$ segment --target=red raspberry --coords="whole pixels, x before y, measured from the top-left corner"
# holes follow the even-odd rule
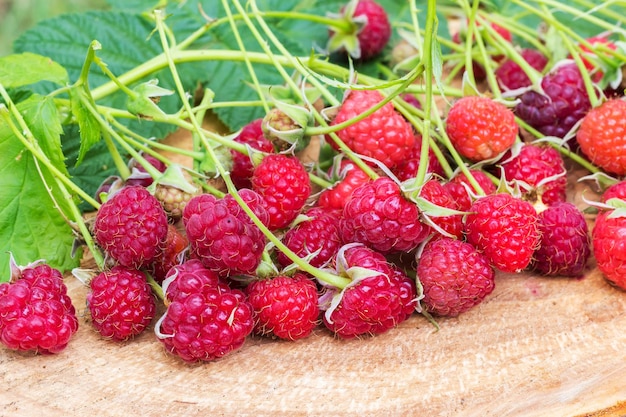
[[[596,260],[597,266],[604,275],[608,282],[626,291],[626,217],[615,212],[615,210],[602,210],[595,219],[594,227],[592,231],[592,242],[593,254]]]
[[[104,337],[119,341],[125,341],[143,332],[155,316],[156,308],[155,300],[150,287],[146,280],[144,273],[135,269],[115,265],[111,270],[103,271],[90,281],[90,291],[87,296],[87,304],[91,314],[93,327]]]
[[[576,135],[576,139],[581,149],[591,162],[607,172],[620,176],[626,175],[626,102],[620,99],[611,99],[592,109],[583,119]]]
[[[265,157],[255,169],[251,180],[253,189],[261,196],[269,216],[268,229],[277,230],[288,226],[297,216],[304,206],[311,193],[311,186],[308,174],[304,166],[297,158],[279,154],[272,154]]]
[[[371,270],[373,275],[361,279],[346,288],[336,297],[340,297],[337,304],[326,310],[323,320],[325,326],[339,336],[346,339],[368,334],[373,335],[383,333],[395,327],[409,317],[415,309],[415,283],[402,272],[387,262],[383,255],[361,245],[356,245],[340,251],[336,261],[338,270],[348,272],[353,266]]]
[[[487,97],[473,96],[467,96],[455,101],[449,111],[446,122],[446,131],[456,150],[463,156],[472,161],[477,162],[496,157],[511,147],[515,141],[518,133],[518,129],[513,112],[504,105]]]
[[[450,181],[444,184],[444,186],[452,196],[456,204],[456,209],[460,211],[469,211],[470,208],[473,201],[471,194],[475,195],[477,194],[469,180],[463,172],[459,172],[458,174],[452,177]],[[496,186],[487,175],[485,172],[477,169],[470,169],[470,173],[474,178],[486,196],[496,192]]]
[[[415,145],[415,136],[411,126],[401,114],[396,111],[392,103],[387,103],[371,115],[338,131],[337,135],[351,150],[357,153],[377,160],[388,167],[393,167],[405,159],[407,154]],[[361,114],[383,100],[381,93],[374,90],[351,90],[347,95],[331,125],[342,123]],[[333,139],[327,140],[334,149],[339,149]]]
[[[210,270],[205,267],[200,260],[194,259],[190,259],[182,263],[171,268],[162,284],[166,304],[169,304],[173,300],[185,298],[191,294],[201,292],[203,286],[215,287],[227,285],[222,289],[227,290],[228,286],[215,272]]]
[[[495,75],[499,85],[504,90],[515,90],[532,85],[529,77],[515,61],[508,59],[501,64],[495,71]],[[539,72],[543,71],[548,62],[547,57],[537,50],[533,49],[523,49],[520,53],[522,57],[528,64]]]
[[[343,243],[359,242],[383,253],[398,251],[411,251],[428,236],[430,228],[420,221],[420,212],[416,204],[405,198],[399,186],[389,178],[382,177],[361,186],[353,191],[351,198],[346,204],[339,225]]]
[[[548,207],[538,215],[538,229],[541,236],[539,246],[535,252],[531,266],[535,270],[544,275],[551,276],[567,276],[578,277],[582,275],[590,254],[590,238],[586,221],[584,216],[577,207],[568,202],[559,202]]]
[[[94,236],[96,241],[104,250],[108,254],[121,265],[138,269],[148,265],[161,255],[167,233],[168,223],[167,216],[159,201],[142,186],[126,186],[116,193],[105,203],[101,206],[97,213],[94,225]]]
[[[181,263],[184,258],[186,250],[189,246],[189,242],[185,234],[180,231],[177,227],[171,224],[168,224],[168,231],[164,246],[163,254],[154,261],[150,269],[153,277],[160,284],[172,267]]]
[[[530,263],[535,250],[538,246],[540,237],[537,228],[537,214],[534,208],[530,203],[505,193],[498,193],[479,198],[473,203],[465,220],[465,231],[468,242],[483,252],[494,266],[503,272],[519,272],[526,268]]]
[[[604,203],[613,198],[616,198],[622,200],[626,200],[626,179],[621,181],[613,184],[604,190],[601,196],[601,202]]]
[[[244,126],[238,136],[234,138],[234,141],[240,143],[248,145],[252,148],[267,153],[274,153],[274,147],[270,140],[265,137],[262,128],[263,119],[259,118],[251,122]],[[254,168],[250,157],[234,150],[230,150],[233,160],[233,164],[230,175],[233,182],[238,189],[252,187],[250,181]]]
[[[254,274],[260,262],[266,241],[265,237],[258,227],[257,227],[230,194],[220,199],[212,195],[204,194],[192,199],[186,207],[183,213],[183,220],[192,255],[201,260],[206,267],[226,277],[235,274]],[[268,217],[261,204],[258,194],[248,189],[241,189],[239,194],[251,207],[262,221],[267,221]]]
[[[317,286],[314,282],[302,273],[297,273],[292,277],[282,275],[267,279],[262,279],[254,281],[247,286],[245,291],[254,310],[254,332],[260,335],[273,336],[288,340],[297,340],[309,336],[317,325],[319,313]]]
[[[300,222],[288,230],[282,238],[282,242],[297,255],[302,258],[309,256],[315,252],[319,251],[316,255],[308,260],[310,264],[316,267],[320,267],[326,264],[337,252],[341,245],[341,241],[339,233],[339,222],[340,212],[337,210],[332,210],[321,207],[313,207],[304,213],[308,219]],[[285,267],[293,263],[284,253],[278,252],[277,258],[280,265]]]
[[[66,347],[71,337],[78,330],[78,322],[74,307],[68,295],[61,272],[44,263],[40,263],[21,268],[14,268],[10,282],[0,283],[0,342],[10,349],[24,351],[31,351],[44,354],[58,353]]]
[[[136,159],[132,158],[129,162],[128,166],[131,170],[131,174],[125,181],[126,186],[138,186],[147,187],[151,185],[154,180],[142,165],[138,163]],[[148,154],[142,153],[142,157],[159,171],[163,173],[167,167],[165,163],[153,156]]]
[[[454,198],[447,188],[442,185],[439,181],[432,179],[423,184],[419,196],[436,205],[443,208],[453,209],[457,208]],[[429,216],[430,221],[451,235],[461,239],[463,238],[463,214],[452,214],[454,215],[438,216],[433,215]]]
[[[319,194],[318,205],[331,209],[343,209],[344,205],[349,199],[354,189],[365,183],[369,182],[370,178],[364,171],[351,161],[347,160],[342,160],[340,166],[339,179],[332,187],[325,189]]]
[[[392,169],[392,173],[401,181],[405,181],[413,179],[416,177],[419,167],[421,153],[422,139],[421,135],[416,135],[415,146],[405,155],[405,159],[398,164]],[[435,174],[440,176],[444,176],[444,172],[440,163],[432,149],[429,149],[428,166],[427,172]]]
[[[347,52],[355,59],[368,60],[380,54],[387,44],[391,36],[391,26],[386,12],[384,8],[376,2],[371,0],[358,0],[353,11],[344,6],[340,12],[340,17],[347,19],[351,22],[351,29],[355,33],[342,31],[337,32],[337,28],[328,29],[330,38],[329,43],[330,52],[337,50],[343,50],[347,45],[336,41],[351,35],[356,36],[358,43],[354,49],[348,48]]]
[[[209,271],[202,272],[200,269],[192,268],[193,272],[181,273],[172,275],[172,282],[166,290],[166,297],[170,302],[166,312],[156,325],[155,330],[158,338],[164,345],[167,351],[178,356],[186,362],[209,361],[216,360],[240,348],[254,327],[252,306],[246,301],[245,294],[239,290],[231,289],[225,284],[216,282],[216,276]],[[174,281],[176,286],[172,287]]]
[[[566,173],[565,163],[559,151],[549,146],[537,145],[527,143],[521,146],[518,153],[512,158],[506,155],[503,157],[504,161],[500,164],[504,170],[506,181],[519,180],[531,186],[531,190],[522,189],[527,195],[532,194],[536,194],[544,204],[549,205],[566,199],[567,178],[564,174]],[[547,180],[552,177],[553,179]]]
[[[515,114],[531,126],[546,136],[553,136],[563,138],[573,127],[589,110],[591,106],[580,71],[575,64],[564,64],[556,67],[549,73],[544,76],[541,82],[541,88],[545,94],[532,90],[524,92],[519,98],[521,102],[515,106]]]
[[[422,301],[423,306],[427,311],[440,316],[455,317],[481,303],[495,288],[495,272],[488,259],[471,244],[456,239],[441,237],[426,244],[418,260],[417,275],[423,288],[424,296]]]

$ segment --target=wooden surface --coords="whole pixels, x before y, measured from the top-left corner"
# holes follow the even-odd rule
[[[531,274],[497,274],[496,289],[483,304],[455,319],[438,319],[441,329],[437,332],[427,320],[417,314],[396,329],[378,337],[347,341],[336,339],[321,327],[310,337],[295,343],[251,337],[241,350],[217,362],[189,365],[166,353],[151,328],[133,341],[121,344],[101,339],[91,326],[85,307],[86,287],[73,277],[65,279],[80,316],[80,328],[65,351],[53,356],[37,356],[0,349],[0,416],[347,416],[404,416],[523,417],[616,416],[626,416],[626,293],[610,286],[591,262],[584,279],[535,277]],[[581,205],[582,184],[571,188],[570,198]]]

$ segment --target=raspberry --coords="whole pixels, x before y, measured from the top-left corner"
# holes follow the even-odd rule
[[[154,261],[152,265],[151,272],[156,282],[161,283],[169,271],[172,267],[181,263],[185,255],[185,252],[188,247],[189,242],[185,234],[178,230],[176,226],[168,223],[168,232],[165,240],[163,254]]]
[[[44,263],[40,263],[21,268],[15,268],[10,282],[0,283],[0,342],[10,349],[24,351],[33,351],[37,353],[47,354],[58,353],[66,347],[71,337],[78,330],[78,322],[74,307],[68,295],[61,272]]]
[[[455,101],[449,111],[446,122],[446,131],[453,145],[461,155],[472,161],[477,162],[496,157],[511,147],[515,141],[518,133],[518,129],[513,112],[504,105],[487,97],[467,96]]]
[[[599,66],[598,66],[588,58],[596,59],[599,57],[585,45],[581,44],[579,46],[583,52],[581,56],[585,67],[592,76],[592,80],[596,83],[598,83],[602,80],[604,73]],[[613,50],[617,50],[617,45],[605,37],[603,36],[595,36],[587,39],[586,40],[592,47],[597,48],[599,44],[608,49]]]
[[[174,266],[168,272],[162,284],[166,304],[176,299],[185,298],[191,294],[196,293],[201,291],[203,286],[217,287],[227,285],[215,272],[208,269],[197,259],[189,259],[182,263]]]
[[[430,228],[420,221],[420,212],[415,204],[404,197],[399,186],[389,178],[381,177],[361,186],[353,191],[350,199],[346,204],[339,224],[340,234],[344,243],[359,242],[383,253],[398,251],[411,251],[428,236]]]
[[[536,91],[530,90],[523,93],[519,98],[521,102],[515,106],[515,114],[531,126],[546,136],[553,136],[563,138],[573,127],[589,110],[591,106],[579,68],[574,64],[564,64],[556,67],[549,73],[544,76],[541,82],[541,87],[545,95]]]
[[[535,252],[531,266],[535,270],[544,275],[551,276],[567,276],[578,277],[582,275],[590,254],[590,238],[586,221],[584,216],[577,207],[568,202],[558,202],[548,207],[538,215],[538,229],[541,236],[539,246]]]
[[[373,0],[358,0],[355,7],[352,11],[347,7],[342,7],[340,14],[340,18],[346,19],[351,23],[350,28],[350,32],[340,31],[334,27],[329,30],[329,47],[331,53],[337,50],[346,50],[354,59],[368,60],[376,56],[381,53],[387,44],[391,36],[391,26],[385,9]],[[341,40],[348,37],[352,38],[356,36],[358,43],[354,49],[349,47],[354,44],[350,42],[343,43]]]
[[[407,181],[415,178],[419,168],[421,152],[422,140],[421,135],[416,135],[415,140],[415,146],[406,154],[404,159],[392,169],[392,173],[401,181]],[[440,163],[432,149],[429,149],[428,158],[428,167],[427,172],[436,174],[440,176],[444,176],[444,172]]]
[[[299,214],[311,193],[311,187],[308,174],[304,166],[297,158],[279,154],[272,154],[265,157],[262,161],[254,170],[252,178],[252,189],[261,196],[265,207],[269,215],[268,229],[277,230],[288,226]]]
[[[418,260],[417,275],[423,288],[424,296],[422,303],[427,311],[440,316],[454,317],[469,310],[483,301],[495,289],[495,272],[486,256],[481,253],[472,245],[463,241],[446,237],[441,237],[426,244]]]
[[[529,77],[515,61],[508,59],[501,64],[495,71],[495,75],[499,85],[504,90],[515,90],[532,85]],[[520,54],[525,61],[532,67],[542,73],[548,62],[547,57],[537,50],[533,49],[523,49]]]
[[[90,291],[87,296],[87,304],[91,314],[93,327],[104,337],[119,341],[124,341],[142,333],[150,323],[155,315],[156,307],[155,301],[150,287],[146,281],[145,275],[139,270],[115,265],[111,270],[101,272],[90,281]]]
[[[126,186],[116,193],[105,203],[101,206],[97,213],[94,225],[94,236],[96,241],[104,250],[110,256],[123,266],[137,268],[147,266],[161,254],[167,233],[167,216],[158,200],[143,187],[139,186]]]
[[[321,207],[314,207],[306,211],[305,215],[308,219],[301,221],[287,231],[281,241],[290,249],[300,257],[303,258],[319,251],[316,255],[309,259],[308,262],[315,267],[319,267],[325,264],[334,256],[341,245],[341,241],[339,233],[339,220],[340,212],[337,210],[332,210]],[[279,264],[285,267],[293,263],[284,253],[279,252],[277,257]]]
[[[615,210],[602,210],[595,219],[594,227],[592,231],[592,242],[593,254],[596,260],[597,266],[604,275],[607,281],[621,289],[626,290],[626,217],[620,214],[616,215]]]
[[[126,179],[125,186],[138,186],[147,187],[151,185],[154,180],[142,165],[138,163],[136,159],[132,158],[129,162],[128,166],[131,171],[131,175]],[[162,161],[151,155],[142,153],[142,157],[159,171],[163,173],[167,167]]]
[[[154,195],[156,199],[160,202],[169,219],[173,222],[180,220],[184,208],[190,199],[194,197],[198,193],[193,193],[187,192],[175,186],[161,184],[157,184]]]
[[[519,152],[512,159],[505,155],[501,164],[507,181],[518,180],[528,184],[532,190],[523,190],[527,194],[535,194],[544,204],[549,205],[566,199],[567,178],[564,174],[566,173],[565,163],[559,151],[551,147],[531,144],[524,144],[519,148]]]
[[[246,300],[244,293],[239,290],[231,289],[224,283],[219,283],[214,273],[208,270],[202,270],[197,263],[186,268],[179,266],[167,281],[172,280],[166,288],[166,299],[170,302],[166,312],[155,327],[155,332],[167,351],[187,362],[210,361],[218,359],[240,348],[253,329],[253,308]]]
[[[582,120],[576,139],[583,153],[589,158],[591,162],[607,172],[620,176],[626,175],[626,102],[620,99],[611,99],[592,109]]]
[[[281,275],[268,279],[255,280],[248,285],[245,291],[254,310],[254,330],[257,334],[276,337],[288,340],[296,340],[304,338],[310,335],[317,324],[319,314],[317,285],[302,273],[297,273],[292,277]]]
[[[372,275],[361,279],[341,292],[338,304],[326,310],[323,320],[326,327],[340,337],[347,339],[368,334],[373,335],[383,333],[395,327],[409,317],[415,309],[415,283],[402,272],[387,262],[382,254],[361,245],[343,248],[335,263],[340,271],[348,271],[353,267],[358,267],[370,270]]]
[[[452,197],[456,204],[456,209],[460,211],[469,211],[473,199],[469,192],[476,195],[476,192],[466,176],[463,172],[459,172],[458,174],[452,177],[450,181],[444,184],[444,186],[452,196]],[[485,195],[495,194],[496,190],[495,184],[490,179],[485,172],[477,169],[470,169],[470,173],[483,191]]]
[[[339,180],[331,187],[323,190],[319,196],[318,203],[320,206],[332,209],[343,209],[345,204],[349,199],[354,189],[365,183],[369,182],[370,178],[364,171],[351,161],[347,160],[342,160],[340,164]]]
[[[263,119],[261,118],[253,121],[244,126],[238,136],[234,138],[234,142],[245,144],[256,150],[267,153],[274,153],[274,145],[264,135],[262,128]],[[231,172],[231,178],[233,182],[238,189],[247,188],[251,188],[251,179],[254,168],[250,157],[234,150],[230,150],[233,160],[233,166]]]
[[[231,195],[227,195],[220,199],[211,195],[203,194],[193,198],[186,207],[183,213],[183,221],[192,254],[203,262],[206,267],[218,273],[222,276],[229,276],[235,274],[253,274],[260,263],[266,240],[260,229],[256,226]],[[253,190],[243,189],[237,192],[259,217],[263,221],[267,221],[268,216],[261,204],[260,198]]]
[[[426,182],[422,187],[419,196],[440,207],[451,209],[456,209],[456,203],[451,193],[437,180],[431,179]],[[430,215],[429,220],[452,236],[459,238],[463,238],[463,222],[461,214],[451,214],[453,215],[440,216]]]
[[[601,196],[601,202],[604,203],[613,198],[616,198],[622,200],[626,200],[626,179],[618,182],[611,185],[604,190]]]
[[[537,228],[537,214],[534,208],[530,203],[505,193],[498,193],[479,198],[473,203],[465,220],[465,230],[467,241],[483,252],[494,266],[503,272],[518,272],[526,268],[531,261],[534,251],[538,246],[540,237]]]
[[[392,103],[387,103],[371,115],[336,132],[340,139],[354,152],[379,161],[387,167],[393,167],[405,159],[407,153],[411,151],[415,145],[415,136],[411,126],[401,114],[397,112]],[[331,125],[336,125],[358,116],[378,103],[383,99],[381,94],[374,90],[351,90],[347,95]],[[328,141],[333,148],[339,149],[334,140],[328,138]]]

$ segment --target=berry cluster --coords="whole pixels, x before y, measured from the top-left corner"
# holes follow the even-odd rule
[[[450,90],[448,100],[437,106],[430,91],[407,83],[401,91],[396,76],[380,88],[370,77],[351,72],[340,100],[315,78],[316,88],[322,90],[314,104],[300,93],[312,86],[303,82],[288,102],[266,103],[267,116],[251,120],[237,132],[203,144],[202,166],[214,165],[214,176],[196,166],[185,169],[150,153],[134,152],[126,173],[103,183],[96,196],[100,203],[89,233],[95,243],[90,249],[103,255],[100,270],[89,282],[87,305],[93,328],[106,338],[125,342],[151,327],[167,352],[189,362],[217,360],[241,348],[250,335],[295,341],[319,331],[344,339],[371,336],[390,331],[418,311],[431,319],[463,315],[491,296],[498,279],[527,270],[546,277],[583,277],[592,254],[609,282],[626,290],[626,213],[626,182],[604,177],[604,194],[592,232],[584,213],[568,199],[569,169],[574,162],[596,174],[626,175],[626,101],[614,90],[606,97],[605,70],[592,55],[619,51],[608,38],[594,38],[577,47],[583,55],[553,63],[544,44],[537,49],[521,45],[505,25],[491,23],[480,11],[450,42],[466,53],[464,62],[449,63],[466,72],[465,88]],[[39,265],[21,270],[10,283],[0,284],[0,341],[14,349],[59,352],[76,329],[77,321],[58,272]],[[393,31],[383,5],[370,0],[351,0],[335,14],[329,14],[324,21],[332,21],[326,53],[361,65],[388,51]],[[302,156],[316,145],[314,159]],[[288,79],[289,87],[302,80]]]

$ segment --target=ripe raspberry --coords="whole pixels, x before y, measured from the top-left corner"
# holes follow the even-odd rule
[[[148,174],[146,170],[136,159],[132,158],[129,162],[128,166],[131,171],[131,175],[126,179],[125,186],[138,186],[147,187],[151,185],[154,179]],[[142,153],[142,157],[159,171],[163,173],[167,167],[165,163],[153,156],[148,154]]]
[[[302,258],[309,256],[317,251],[320,251],[316,255],[308,260],[311,265],[318,267],[325,265],[337,252],[341,245],[341,241],[339,233],[339,223],[340,211],[328,209],[321,207],[313,207],[304,213],[308,219],[300,222],[288,230],[282,238],[282,242],[295,253]],[[293,263],[284,253],[278,252],[277,258],[280,265],[285,267]]]
[[[193,198],[186,207],[183,213],[183,220],[192,255],[201,260],[206,267],[226,277],[235,274],[253,274],[260,263],[266,240],[260,229],[256,226],[231,195],[227,195],[220,199],[211,195],[203,194]],[[258,216],[263,221],[267,221],[268,216],[261,204],[258,194],[248,189],[241,189],[239,194]]]
[[[365,183],[369,182],[370,178],[364,171],[351,161],[343,159],[340,164],[339,178],[333,186],[322,191],[319,196],[318,205],[324,207],[331,209],[343,209],[344,205],[349,199],[354,189]]]
[[[626,291],[626,217],[621,214],[616,213],[615,210],[602,210],[595,219],[594,227],[592,231],[592,242],[593,254],[596,260],[597,266],[604,275],[608,282]]]
[[[309,336],[317,325],[319,313],[317,286],[314,282],[302,273],[297,273],[292,277],[282,275],[267,279],[255,280],[247,286],[245,292],[254,310],[254,332],[259,335],[272,336],[288,340],[297,340]]]
[[[358,267],[370,270],[372,274],[347,287],[336,297],[340,297],[339,303],[326,310],[323,320],[325,326],[339,336],[346,339],[368,334],[372,335],[384,333],[408,318],[415,309],[415,283],[401,271],[387,262],[383,255],[362,245],[358,245],[341,249],[336,261],[338,271],[349,272],[351,267]]]
[[[499,85],[504,90],[515,90],[532,85],[529,77],[515,61],[508,59],[501,64],[495,71],[495,75]],[[523,49],[520,53],[522,57],[528,64],[539,72],[543,71],[548,62],[547,57],[537,50],[533,49]]]
[[[167,232],[168,219],[159,201],[142,186],[126,186],[116,193],[105,203],[99,208],[94,225],[94,236],[96,241],[104,250],[110,256],[117,261],[120,265],[139,269],[149,264],[161,255]]]
[[[559,151],[551,147],[526,143],[519,148],[519,152],[512,159],[505,155],[501,164],[507,181],[517,180],[522,181],[530,186],[531,190],[523,190],[527,195],[534,194],[541,199],[544,204],[548,205],[566,200],[567,177],[564,175],[548,180],[549,178],[566,173],[565,163]]]
[[[151,268],[149,269],[156,282],[161,283],[165,278],[170,268],[181,263],[184,258],[186,250],[189,246],[189,242],[185,234],[178,230],[176,226],[168,223],[168,231],[164,245],[163,254],[154,261]]]
[[[456,204],[456,209],[460,211],[469,211],[472,203],[473,199],[470,193],[477,194],[469,180],[463,172],[459,172],[458,174],[452,177],[450,181],[444,184],[444,186],[452,196],[452,197]],[[470,169],[470,173],[474,178],[486,196],[496,192],[496,186],[487,175],[485,172],[477,169]]]
[[[616,198],[622,200],[626,200],[626,179],[618,182],[611,185],[604,190],[601,196],[601,202],[604,203],[613,198]]]
[[[510,148],[516,140],[518,129],[513,112],[504,105],[487,97],[467,96],[456,101],[449,110],[446,122],[446,131],[453,145],[461,155],[472,161],[477,162],[493,158]]]
[[[620,99],[611,99],[592,109],[582,120],[576,139],[583,153],[589,158],[591,162],[607,172],[621,176],[626,175],[626,102]]]
[[[423,288],[424,297],[421,302],[426,311],[442,316],[455,317],[481,303],[495,288],[495,272],[486,256],[478,251],[473,245],[459,240],[446,237],[441,237],[427,243],[418,259],[417,276]]]
[[[125,341],[141,333],[151,323],[156,311],[156,304],[150,287],[147,282],[144,273],[135,269],[119,266],[115,266],[111,270],[103,271],[90,281],[90,291],[87,296],[87,304],[90,311],[94,328],[104,337],[119,341]]]
[[[311,193],[311,186],[308,174],[304,166],[297,158],[287,156],[283,154],[272,154],[265,157],[259,165],[255,167],[251,181],[253,190],[261,196],[265,207],[269,215],[268,229],[277,230],[288,226],[299,214]]]
[[[420,212],[417,206],[403,196],[400,187],[390,179],[382,177],[367,183],[354,190],[349,200],[346,204],[339,224],[340,234],[344,243],[359,242],[383,253],[398,251],[411,251],[428,236],[430,228],[420,221]]]
[[[21,268],[12,268],[13,273],[10,282],[0,283],[0,342],[10,349],[24,351],[33,351],[37,353],[46,354],[58,353],[66,347],[71,337],[78,330],[78,322],[74,307],[68,295],[61,272],[44,263],[40,263]]]
[[[406,155],[415,145],[415,136],[411,126],[401,114],[397,112],[391,103],[387,103],[371,115],[338,131],[337,135],[351,150],[357,153],[377,160],[388,167],[393,167],[405,159]],[[381,94],[374,90],[351,90],[347,95],[331,125],[336,125],[358,116],[378,103],[383,99]],[[330,137],[328,141],[332,147],[338,150],[339,148]]]
[[[226,286],[224,290],[228,289],[226,282],[221,280],[217,273],[206,268],[199,259],[189,259],[182,263],[174,266],[168,272],[164,280],[162,285],[165,298],[165,303],[168,304],[173,300],[185,298],[194,293],[201,292],[203,286],[216,287],[221,287]]]
[[[438,180],[430,179],[421,188],[419,196],[440,207],[451,209],[456,209],[456,203],[451,193]],[[453,215],[439,216],[433,215],[429,216],[430,221],[434,223],[446,232],[455,237],[463,239],[463,214],[451,214]]]
[[[253,331],[253,308],[246,300],[244,293],[239,290],[231,289],[224,283],[219,283],[212,272],[192,266],[190,271],[172,275],[172,282],[166,290],[166,297],[170,302],[166,312],[155,327],[155,333],[168,352],[178,356],[186,362],[211,361],[222,357],[240,348],[244,343],[247,336]]]
[[[259,118],[251,122],[244,126],[238,136],[234,138],[234,142],[245,144],[256,150],[267,153],[274,153],[274,145],[264,135],[262,128],[263,119]],[[250,157],[234,150],[230,150],[233,160],[233,165],[231,171],[231,178],[236,187],[239,189],[252,187],[250,181],[254,168]]]
[[[549,73],[544,76],[541,82],[541,88],[545,94],[532,90],[524,92],[519,98],[521,102],[515,106],[515,114],[531,126],[546,136],[553,136],[563,138],[572,128],[589,110],[591,106],[580,71],[576,65],[571,63],[557,66]]]
[[[419,168],[422,142],[421,135],[416,135],[415,145],[405,156],[404,160],[392,168],[392,173],[401,181],[406,181],[415,178]],[[444,172],[442,167],[434,152],[429,148],[428,167],[427,172],[437,174],[435,175],[444,176]]]
[[[339,31],[334,27],[329,29],[329,49],[331,53],[337,50],[348,52],[354,59],[368,60],[380,54],[387,44],[391,36],[391,26],[386,12],[384,8],[376,2],[371,0],[358,0],[354,9],[345,6],[341,9],[339,17],[348,20],[350,27],[350,31]],[[356,44],[350,41],[344,43],[343,40],[347,38],[352,38],[356,36],[357,40]],[[352,44],[355,48],[351,48]]]
[[[590,237],[585,217],[575,205],[562,201],[549,206],[538,215],[538,229],[541,236],[539,246],[535,252],[531,266],[535,270],[544,275],[551,276],[568,276],[577,277],[582,275],[590,254]]]
[[[519,272],[526,268],[531,261],[534,251],[538,246],[540,237],[537,228],[537,214],[534,208],[530,203],[505,193],[497,193],[477,199],[472,205],[465,221],[465,230],[467,241],[483,252],[494,266],[503,272]]]

